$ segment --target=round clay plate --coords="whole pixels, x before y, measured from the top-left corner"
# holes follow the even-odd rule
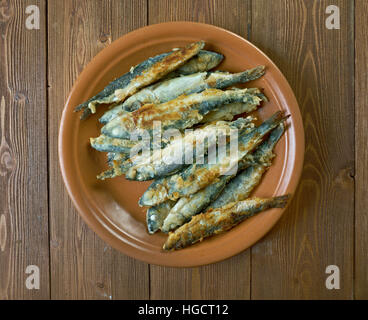
[[[275,148],[276,157],[272,166],[264,176],[260,185],[253,192],[252,196],[267,197],[294,193],[299,180],[303,163],[304,149],[304,135],[302,121],[297,102],[289,85],[282,74],[269,58],[253,45],[239,36],[223,29],[209,25],[189,22],[173,22],[148,26],[125,35],[100,52],[88,65],[80,75],[71,92],[62,115],[59,137],[59,155],[62,174],[69,194],[80,214],[90,227],[104,240],[113,247],[130,256],[153,264],[182,267],[197,266],[222,260],[232,256],[249,247],[266,234],[282,215],[284,209],[274,209],[263,212],[243,222],[225,234],[214,236],[192,246],[178,251],[166,252],[161,249],[167,237],[164,233],[148,234],[145,223],[145,209],[138,206],[138,200],[150,183],[127,181],[123,177],[102,181],[96,180],[96,175],[107,169],[106,155],[91,148],[89,144],[89,138],[99,136],[101,127],[98,120],[105,110],[101,110],[83,122],[79,118],[80,114],[73,112],[74,107],[83,102],[103,89],[109,82],[127,72],[133,67],[147,58],[202,39],[207,43],[205,49],[221,53],[226,57],[217,69],[233,72],[238,72],[259,65],[266,65],[266,74],[259,80],[246,84],[246,86],[263,88],[266,95],[269,99],[256,113],[260,121],[266,119],[279,109],[292,116],[287,121],[288,129]]]

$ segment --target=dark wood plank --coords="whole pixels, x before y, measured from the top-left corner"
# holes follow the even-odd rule
[[[98,7],[96,1],[54,1],[48,1],[48,37],[49,101],[49,122],[50,194],[54,195],[50,200],[51,276],[51,298],[56,299],[92,299],[107,298],[111,297],[110,271],[111,249],[100,240],[83,222],[74,208],[65,190],[58,164],[57,142],[59,122],[65,101],[70,89],[78,75],[86,64],[108,43],[105,39],[105,35],[110,33],[109,25],[110,11],[108,6]]]
[[[200,1],[190,0],[148,0],[149,16],[148,15],[149,24],[152,24],[169,21],[190,21],[206,23],[218,26],[224,28],[240,35],[246,38],[250,29],[251,19],[250,0],[204,0]]]
[[[248,250],[230,259],[215,264],[194,268],[185,268],[181,269],[161,267],[151,265],[151,299],[245,299],[249,299],[249,285],[250,270],[249,265],[250,251]]]
[[[141,18],[135,19],[132,14],[137,16],[142,4],[132,0],[124,1],[93,1],[89,0],[79,1],[75,0],[61,1],[53,0],[48,3],[48,14],[49,85],[49,120],[50,180],[50,191],[53,196],[50,203],[51,263],[52,299],[109,299],[129,297],[133,298],[148,298],[148,265],[141,264],[117,253],[96,236],[83,222],[74,208],[66,193],[58,165],[57,140],[60,116],[67,96],[75,80],[84,67],[95,55],[112,41],[126,31],[140,26]]]
[[[340,0],[332,2],[340,8],[341,22],[341,30],[330,30],[325,27],[326,9],[331,1],[280,1],[254,0],[252,4],[252,22],[251,41],[267,53],[282,70],[294,90],[303,115],[306,138],[305,164],[300,185],[290,207],[272,232],[252,248],[252,284],[251,293],[252,299],[351,299],[353,295],[353,260],[354,218],[354,119],[354,98],[353,2]],[[341,280],[339,290],[327,290],[325,286],[327,276],[325,272],[327,265],[336,265],[340,268]]]
[[[0,6],[0,125],[0,232],[0,300],[7,299],[46,299],[50,298],[49,275],[48,205],[47,174],[47,121],[46,98],[45,2],[41,0],[28,1],[18,0],[16,1],[1,1]],[[39,267],[40,275],[40,290],[28,290],[24,284],[27,276],[25,272],[28,265],[35,265]],[[25,23],[27,16],[25,8],[30,5],[36,5],[40,12],[40,30],[28,30]]]
[[[151,299],[249,299],[250,285],[249,279],[250,271],[250,265],[249,252],[247,251],[237,256],[220,263],[198,268],[190,268],[182,269],[166,268],[155,266],[151,266]],[[246,38],[250,22],[250,1],[234,0],[223,0],[219,1],[215,0],[202,1],[188,0],[165,0],[161,1],[153,0],[149,0],[149,24],[158,23],[168,21],[193,21],[207,23],[222,27],[234,32]]]
[[[355,102],[356,118],[355,137],[356,159],[355,182],[355,206],[356,210],[355,215],[356,219],[355,224],[356,235],[355,242],[356,246],[355,255],[355,299],[368,299],[368,274],[367,259],[368,237],[367,233],[368,227],[368,200],[366,192],[368,177],[368,151],[367,147],[368,135],[368,98],[366,93],[368,88],[368,81],[366,72],[368,65],[368,45],[367,41],[368,25],[368,2],[364,0],[356,0],[355,17]]]

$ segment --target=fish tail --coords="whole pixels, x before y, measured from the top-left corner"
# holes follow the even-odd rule
[[[283,134],[285,130],[285,125],[281,122],[276,128],[272,130],[267,140],[261,145],[259,149],[259,153],[270,152],[271,152]]]
[[[281,122],[276,128],[272,130],[268,138],[256,149],[254,153],[250,158],[256,162],[261,163],[263,166],[267,163],[271,164],[272,159],[275,155],[272,152],[275,146],[283,134],[285,129],[285,125]]]
[[[271,133],[269,139],[271,145],[274,146],[281,137],[283,134],[285,130],[285,125],[281,122]]]
[[[284,116],[282,111],[278,111],[275,113],[258,127],[258,132],[262,135],[266,134],[268,132],[274,128],[280,123],[288,117],[286,117]]]
[[[91,112],[92,111],[88,108],[86,107],[82,107],[85,108],[81,116],[80,117],[81,120],[85,120],[86,119],[90,116]]]
[[[272,198],[272,207],[277,208],[283,208],[287,205],[289,198],[290,200],[291,195],[289,194],[285,195]]]
[[[240,82],[246,82],[258,79],[259,78],[265,74],[265,66],[263,66],[261,65],[249,70],[240,73]]]
[[[111,169],[107,170],[103,172],[97,176],[97,179],[102,180],[103,180],[120,176],[124,173],[120,170],[116,170],[115,166]]]
[[[114,169],[110,169],[110,170],[105,171],[98,175],[97,174],[97,179],[102,180],[104,180],[108,178],[112,178],[114,175],[115,171]]]
[[[84,102],[86,103],[83,103],[74,108],[74,112],[76,112],[80,111],[88,106],[88,102]]]

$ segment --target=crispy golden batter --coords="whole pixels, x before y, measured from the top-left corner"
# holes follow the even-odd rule
[[[288,195],[266,199],[256,198],[252,198],[243,201],[231,203],[219,209],[210,209],[206,212],[195,216],[190,221],[179,228],[175,231],[169,234],[169,236],[163,247],[164,250],[170,250],[181,249],[202,240],[207,237],[222,233],[232,228],[244,220],[262,211],[272,208],[281,208],[285,207],[290,196]]]

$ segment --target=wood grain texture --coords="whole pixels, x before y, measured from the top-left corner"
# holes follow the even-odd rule
[[[203,0],[199,1],[193,0],[148,0],[148,20],[149,24],[153,24],[170,21],[190,21],[206,23],[221,27],[247,38],[251,23],[251,13],[250,0]]]
[[[351,299],[353,295],[353,260],[354,218],[354,119],[354,96],[353,1],[333,1],[340,8],[341,30],[329,30],[325,27],[326,9],[330,1],[279,1],[253,0],[252,5],[252,20],[251,41],[267,54],[279,67],[289,81],[297,97],[303,116],[306,138],[305,162],[300,185],[290,207],[271,233],[252,248],[252,282],[251,295],[253,299]],[[341,280],[339,290],[327,290],[325,286],[327,276],[325,272],[327,265],[336,265],[340,268]]]
[[[138,28],[146,23],[146,16],[144,12],[146,5],[145,1],[103,1],[89,0],[79,1],[75,0],[61,1],[54,0],[48,2],[48,12],[49,96],[49,107],[50,193],[54,195],[50,202],[51,265],[51,298],[56,299],[107,299],[132,298],[148,298],[148,266],[125,256],[112,249],[96,236],[83,222],[74,208],[65,190],[58,164],[57,141],[59,122],[66,98],[76,78],[90,60],[114,39],[133,29]]]
[[[237,256],[220,263],[198,268],[190,268],[180,269],[151,266],[150,270],[151,288],[151,299],[248,299],[250,292],[250,261],[249,250]],[[186,0],[166,0],[162,1],[154,0],[150,0],[148,4],[149,24],[153,24],[168,21],[194,21],[212,24],[221,27],[225,28],[247,38],[247,34],[250,24],[250,1],[238,0],[223,0],[219,1],[215,0],[204,1]]]
[[[329,30],[325,27],[326,7],[332,3],[326,0],[88,0],[0,0],[0,299],[194,299],[352,299],[368,299],[367,237],[368,221],[366,183],[368,179],[368,129],[367,66],[368,0],[333,0],[340,9],[340,30]],[[301,181],[293,202],[275,228],[262,240],[250,249],[228,260],[204,267],[179,269],[151,266],[128,257],[111,248],[96,236],[79,217],[66,192],[58,164],[57,143],[59,123],[66,99],[76,78],[91,59],[114,40],[128,32],[148,24],[178,20],[197,21],[220,26],[249,39],[269,56],[280,68],[293,88],[302,111],[306,136],[305,163]],[[327,290],[325,268],[332,264],[339,266],[341,275],[341,290]],[[41,279],[40,290],[27,290],[25,269],[29,265],[39,265]],[[26,30],[27,5],[37,5],[40,9],[40,30]]]
[[[47,184],[47,125],[46,98],[46,59],[45,40],[46,36],[45,23],[45,2],[36,0],[28,1],[0,1],[0,142],[0,281],[0,300],[7,299],[49,299],[48,195]],[[27,265],[35,265],[39,267],[40,273],[40,290],[30,290],[25,287]],[[40,30],[27,30],[25,23],[27,17],[26,8],[30,4],[38,6],[40,13]]]
[[[249,287],[250,269],[248,265],[250,256],[248,250],[230,259],[218,263],[196,268],[181,268],[183,269],[174,268],[160,267],[151,265],[151,299],[155,300],[164,299],[184,299],[188,300],[193,299],[249,299]]]
[[[368,150],[367,146],[368,136],[368,98],[366,93],[368,88],[367,70],[368,68],[368,45],[367,41],[368,27],[368,2],[364,0],[356,0],[355,17],[355,112],[355,137],[356,159],[355,182],[355,215],[356,219],[355,224],[355,242],[356,246],[355,255],[355,299],[368,299],[368,237],[367,233],[368,227],[368,199],[366,190],[368,178]]]

